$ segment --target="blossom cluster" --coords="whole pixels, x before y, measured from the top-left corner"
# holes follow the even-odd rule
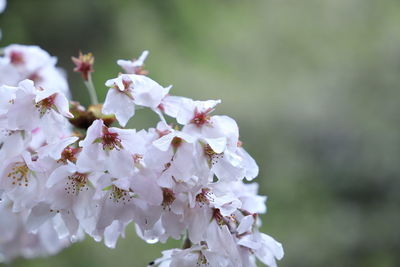
[[[247,153],[239,139],[239,129],[235,120],[225,115],[212,115],[220,100],[199,101],[170,94],[171,86],[165,87],[148,77],[143,67],[149,52],[145,51],[137,60],[117,60],[124,72],[105,82],[108,91],[103,105],[94,105],[86,110],[78,103],[69,100],[68,85],[62,72],[55,67],[56,59],[38,47],[33,46],[11,45],[6,47],[0,61],[0,261],[8,261],[18,256],[31,257],[53,254],[88,235],[97,241],[103,240],[106,246],[113,248],[129,224],[134,224],[139,237],[149,243],[166,242],[169,238],[185,240],[182,248],[164,251],[162,257],[151,262],[149,266],[256,266],[256,259],[269,266],[276,266],[276,260],[284,257],[281,244],[259,230],[261,223],[259,215],[266,212],[265,197],[257,194],[258,184],[251,181],[258,175],[258,166],[252,157]],[[158,115],[159,121],[154,128],[138,130],[125,128],[138,107],[150,109]],[[75,70],[81,72],[85,82],[89,83],[94,59],[90,54],[74,58]]]

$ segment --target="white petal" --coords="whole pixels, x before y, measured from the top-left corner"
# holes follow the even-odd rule
[[[141,66],[145,63],[144,62],[148,56],[149,55],[149,51],[148,50],[144,50],[140,56],[135,62],[137,65]]]
[[[210,146],[214,152],[219,154],[220,153],[224,152],[224,149],[225,151],[227,141],[225,137],[222,137],[218,138],[205,138],[205,140]]]
[[[36,92],[36,88],[34,86],[34,82],[30,80],[27,79],[20,82],[19,81],[18,87],[23,90],[26,94],[35,94]]]
[[[46,98],[47,98],[52,95],[59,92],[56,89],[52,88],[41,88],[44,90],[37,90],[35,99],[35,103],[37,103]]]
[[[47,145],[42,147],[37,150],[38,155],[42,158],[48,156],[52,157],[52,158],[57,160],[61,158],[61,155],[65,147],[75,142],[80,138],[72,136],[63,139],[58,142],[50,144]]]
[[[252,227],[254,223],[254,217],[252,215],[248,215],[248,216],[243,217],[237,229],[237,231],[239,235],[244,233],[247,232],[251,231]]]
[[[125,127],[130,118],[135,115],[135,106],[133,101],[130,97],[123,93],[118,91],[112,88],[108,91],[103,107],[102,112],[107,115],[111,114],[115,114],[116,117],[121,126]]]
[[[68,118],[72,118],[74,117],[71,112],[70,114],[69,107],[69,102],[65,96],[65,95],[59,92],[58,92],[55,98],[55,106],[56,106],[59,113],[64,116]]]
[[[36,230],[45,222],[51,218],[57,213],[53,212],[50,212],[50,205],[42,202],[34,207],[31,211],[30,215],[28,217],[26,224],[27,230],[31,232],[32,231]]]
[[[259,172],[259,168],[256,162],[243,148],[239,148],[238,151],[239,156],[241,156],[243,160],[242,164],[245,169],[245,176],[246,180],[250,181],[257,177]]]
[[[93,144],[93,143],[97,138],[102,136],[102,132],[103,128],[104,125],[102,120],[95,120],[89,128],[88,128],[85,139],[79,142],[79,146],[84,147],[88,146]]]
[[[109,226],[106,229],[104,233],[104,241],[106,246],[110,248],[115,248],[117,240],[123,231],[123,225],[117,221],[113,221],[113,223]]]
[[[61,181],[67,177],[73,172],[73,168],[72,166],[68,164],[69,165],[64,165],[54,170],[48,179],[46,183],[46,187],[49,188],[53,187],[53,186]]]
[[[175,135],[174,133],[170,133],[166,135],[165,135],[160,138],[156,139],[158,140],[153,141],[153,145],[162,151],[166,151],[168,150]]]

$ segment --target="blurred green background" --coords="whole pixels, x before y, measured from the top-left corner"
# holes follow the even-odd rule
[[[263,216],[263,230],[283,243],[286,255],[278,266],[383,266],[400,266],[400,164],[400,108],[399,104],[400,92],[400,0],[262,0],[247,1],[231,0],[140,0],[133,1],[77,0],[9,0],[7,10],[0,16],[0,26],[3,32],[2,47],[12,43],[37,44],[59,58],[59,63],[67,72],[74,98],[88,104],[88,97],[78,74],[72,72],[71,57],[79,52],[94,52],[96,59],[94,78],[101,100],[106,92],[104,81],[115,76],[120,70],[114,61],[136,57],[145,49],[151,50],[146,66],[151,77],[163,85],[173,84],[172,94],[200,99],[222,98],[223,102],[216,111],[235,118],[241,128],[241,140],[260,165],[261,194],[268,195],[268,213]],[[48,258],[31,260],[18,259],[9,266],[144,266],[159,255],[162,249],[171,248],[178,243],[171,242],[164,245],[147,245],[136,237],[131,227],[126,239],[119,242],[115,251],[88,239]],[[141,110],[130,124],[134,127],[147,127],[155,125],[156,117]]]

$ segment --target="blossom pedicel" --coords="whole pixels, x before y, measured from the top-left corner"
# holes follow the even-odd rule
[[[127,72],[109,80],[104,84],[109,88],[104,104],[91,106],[87,111],[76,102],[69,102],[69,92],[65,78],[55,66],[55,59],[36,46],[11,45],[5,48],[0,64],[0,261],[7,262],[16,257],[34,257],[53,254],[87,235],[113,248],[120,236],[124,236],[126,226],[134,222],[138,236],[149,243],[166,242],[169,238],[185,240],[183,248],[164,251],[162,257],[149,263],[150,266],[256,266],[256,259],[268,266],[276,266],[276,260],[284,257],[281,244],[258,230],[261,224],[258,214],[266,212],[265,197],[257,195],[258,184],[243,181],[252,181],[258,174],[258,166],[241,145],[237,123],[231,117],[212,114],[221,100],[195,101],[188,98],[169,95],[170,86],[164,87],[146,76],[148,72],[143,69],[144,61],[148,55],[147,50],[136,60],[118,60],[118,64]],[[146,130],[124,129],[137,106],[151,109],[159,115],[160,121],[155,127]],[[94,57],[82,55],[74,60],[90,91]],[[114,114],[121,128],[112,126]]]

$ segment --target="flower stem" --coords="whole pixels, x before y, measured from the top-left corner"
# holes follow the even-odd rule
[[[94,86],[91,75],[89,73],[88,78],[88,80],[84,81],[84,83],[88,90],[92,106],[93,105],[98,105],[98,100],[95,87]]]

